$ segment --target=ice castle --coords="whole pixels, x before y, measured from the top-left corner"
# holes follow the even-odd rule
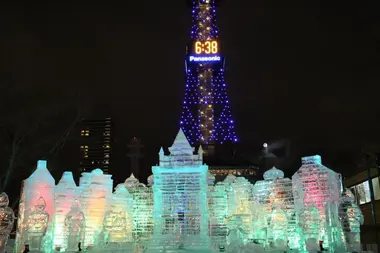
[[[302,167],[290,178],[286,178],[281,170],[273,168],[265,172],[264,179],[252,184],[243,177],[227,176],[223,182],[214,183],[215,178],[208,171],[208,166],[203,164],[201,147],[196,154],[181,129],[167,155],[162,148],[159,153],[159,166],[152,166],[153,175],[148,178],[148,185],[141,183],[133,174],[113,190],[113,180],[111,175],[105,175],[100,169],[82,173],[78,187],[71,172],[65,172],[57,185],[49,172],[46,161],[39,161],[36,169],[32,175],[23,182],[19,211],[15,253],[22,253],[26,247],[32,252],[72,252],[76,251],[143,252],[261,252],[267,251],[278,252],[318,252],[322,247],[332,252],[360,252],[360,226],[363,221],[362,213],[355,203],[352,193],[342,187],[341,176],[323,165],[319,155],[302,158]],[[2,226],[0,231],[1,245],[5,245],[9,232]],[[3,204],[0,208],[0,220],[4,217],[5,210],[9,211]]]

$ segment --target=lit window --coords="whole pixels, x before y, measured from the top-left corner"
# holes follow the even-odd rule
[[[81,136],[89,136],[89,130],[81,130]]]

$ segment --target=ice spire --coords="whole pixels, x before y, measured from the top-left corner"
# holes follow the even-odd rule
[[[55,180],[47,168],[47,161],[43,160],[39,160],[37,163],[37,165],[36,169],[32,174],[27,180],[29,181],[40,182],[46,183],[51,185],[55,185]]]
[[[169,150],[172,154],[181,153],[193,154],[193,149],[187,139],[184,133],[181,128],[180,129],[173,143],[172,147],[169,148]]]

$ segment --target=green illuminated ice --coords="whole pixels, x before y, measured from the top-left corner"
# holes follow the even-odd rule
[[[19,211],[15,253],[22,253],[27,246],[33,252],[75,252],[79,251],[108,252],[220,252],[237,253],[270,251],[275,252],[311,252],[320,250],[320,243],[331,252],[351,252],[360,250],[360,226],[363,222],[363,216],[350,191],[343,189],[340,175],[322,165],[320,156],[303,157],[301,168],[293,175],[292,179],[286,178],[281,170],[273,168],[264,173],[264,179],[253,184],[243,177],[227,176],[224,181],[215,183],[215,177],[209,173],[208,166],[203,164],[203,152],[201,146],[197,153],[190,145],[181,129],[166,155],[162,148],[159,153],[160,165],[151,167],[153,173],[148,179],[148,185],[141,183],[133,174],[113,190],[113,180],[110,175],[105,175],[100,169],[82,173],[78,187],[75,183],[71,172],[65,172],[57,185],[47,168],[46,161],[39,161],[33,174],[23,182]],[[4,249],[13,217],[7,206],[6,195],[0,195],[0,250]]]

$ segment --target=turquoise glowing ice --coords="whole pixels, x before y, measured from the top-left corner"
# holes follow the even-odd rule
[[[112,189],[113,181],[110,175],[105,175],[100,169],[82,173],[79,186],[76,185],[71,172],[65,172],[57,185],[48,170],[45,161],[39,161],[35,172],[23,182],[19,211],[16,245],[16,253],[21,253],[27,243],[33,251],[50,253],[54,251],[67,252],[82,250],[137,252],[218,252],[221,248],[228,252],[260,252],[271,250],[282,252],[292,249],[303,252],[319,250],[319,241],[332,252],[358,251],[360,247],[360,226],[363,221],[363,216],[350,191],[342,189],[341,179],[340,175],[323,166],[319,156],[303,158],[303,164],[290,181],[280,169],[273,168],[264,173],[264,179],[252,184],[243,177],[227,176],[224,181],[215,184],[215,177],[208,172],[208,166],[203,164],[201,147],[196,154],[181,129],[167,155],[162,148],[159,153],[160,164],[151,168],[153,173],[148,180],[148,186],[142,183],[132,174],[121,184]],[[0,215],[4,214],[4,207],[8,203],[0,194]]]

